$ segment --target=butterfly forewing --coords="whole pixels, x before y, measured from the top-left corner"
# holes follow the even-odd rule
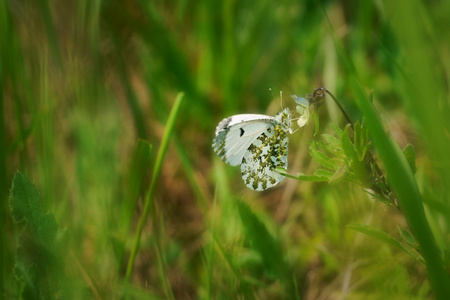
[[[262,115],[253,115],[237,115],[223,120],[218,126],[216,130],[216,136],[213,142],[213,150],[227,163],[233,166],[241,164],[243,158],[248,148],[268,127],[273,126],[269,121],[274,118]]]

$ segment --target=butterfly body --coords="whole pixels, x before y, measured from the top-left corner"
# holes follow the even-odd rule
[[[287,132],[292,133],[289,109],[285,109],[274,117],[257,114],[247,114],[235,115],[225,119],[219,123],[216,129],[216,136],[213,142],[213,148],[217,155],[224,161],[233,166],[241,165],[241,171],[242,177],[245,183],[249,188],[257,191],[261,191],[271,187],[282,181],[285,178],[274,170],[277,167],[287,168],[287,149],[288,141]]]

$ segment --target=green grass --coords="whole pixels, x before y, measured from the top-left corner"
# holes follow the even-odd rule
[[[340,1],[170,1],[67,1],[62,5],[44,0],[20,2],[9,0],[0,3],[0,169],[0,298],[129,299],[429,299],[445,299],[449,285],[450,182],[449,53],[450,5],[445,1]],[[305,96],[321,84],[334,94],[355,125],[365,123],[353,132],[329,95],[319,111],[320,128],[312,122],[290,136],[288,173],[292,176],[276,187],[260,194],[245,188],[238,168],[226,166],[212,151],[211,144],[218,121],[237,113],[262,113],[273,115],[283,107],[296,108],[289,95]],[[371,150],[390,187],[379,187],[391,193],[383,202],[369,196],[358,184],[372,184],[370,174],[364,174],[365,129],[369,133]],[[416,170],[410,168],[414,151],[408,146],[406,157],[400,150],[408,144],[414,144]],[[283,100],[275,99],[269,89],[283,92]],[[333,152],[338,159],[329,161]]]

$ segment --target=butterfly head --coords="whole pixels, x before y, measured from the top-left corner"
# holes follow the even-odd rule
[[[287,108],[286,108],[283,110],[275,116],[275,119],[281,123],[285,130],[292,134],[291,123],[290,110]]]

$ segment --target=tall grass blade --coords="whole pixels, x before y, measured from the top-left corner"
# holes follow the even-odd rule
[[[410,166],[408,162],[398,146],[386,133],[381,123],[373,106],[364,95],[362,89],[360,89],[358,99],[359,105],[366,119],[366,123],[378,153],[383,161],[386,171],[393,188],[397,194],[399,203],[412,232],[419,243],[422,254],[427,266],[430,282],[437,299],[446,299],[450,293],[450,280],[444,269],[443,260],[425,215],[421,197],[419,190]]]
[[[331,23],[329,23],[331,33],[333,34],[336,48],[344,64],[349,77],[349,81],[365,120],[375,147],[385,167],[387,175],[390,179],[392,186],[398,197],[398,201],[408,223],[414,236],[420,245],[421,253],[426,263],[430,282],[437,299],[446,299],[450,293],[450,280],[444,269],[443,260],[426,217],[420,193],[412,171],[405,157],[395,142],[387,135],[374,107],[359,82],[359,78],[353,62],[344,49],[342,45],[334,34]]]
[[[126,239],[128,235],[138,200],[143,190],[144,179],[149,172],[151,164],[152,145],[146,141],[138,138],[137,144],[130,167],[128,176],[127,185],[123,198],[124,198],[121,209],[120,221],[118,225],[119,236],[117,241],[113,241],[117,244],[116,251],[117,261],[120,262],[122,258],[125,249]]]
[[[139,220],[137,229],[136,229],[134,242],[129,259],[126,272],[125,279],[127,282],[130,278],[136,256],[139,249],[141,234],[148,217],[154,196],[165,155],[174,129],[175,123],[183,101],[184,93],[178,93],[178,94],[168,118],[160,147],[158,151],[152,175],[150,186],[145,198],[145,206]]]

